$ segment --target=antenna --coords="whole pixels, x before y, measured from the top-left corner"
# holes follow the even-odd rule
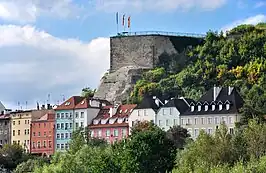
[[[26,108],[25,109],[27,110],[27,102],[26,100],[25,106]]]
[[[50,102],[50,94],[48,94],[48,97],[47,104],[51,103]]]

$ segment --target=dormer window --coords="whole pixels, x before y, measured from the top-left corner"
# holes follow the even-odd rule
[[[222,104],[219,104],[219,109],[221,112],[222,108]]]
[[[205,105],[205,111],[208,111],[208,105]]]
[[[130,111],[130,114],[133,110],[132,108]]]
[[[121,115],[122,111],[122,110],[120,110],[119,112]]]
[[[198,111],[201,111],[201,107],[202,106],[198,105]]]
[[[194,106],[191,106],[191,112],[195,111],[194,110]]]
[[[126,114],[128,110],[126,108],[125,112]]]
[[[81,103],[83,105],[85,103],[84,99]]]
[[[229,110],[230,109],[230,105],[228,104],[226,104],[226,110]]]
[[[212,111],[216,110],[215,109],[215,105],[212,105]]]
[[[65,105],[66,106],[70,105],[70,102],[66,102]]]

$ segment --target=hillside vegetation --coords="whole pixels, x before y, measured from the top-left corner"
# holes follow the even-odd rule
[[[138,81],[131,95],[131,102],[137,103],[142,99],[144,95],[156,95],[165,98],[180,96],[188,97],[197,100],[202,94],[215,85],[218,86],[233,86],[238,87],[245,101],[245,105],[242,110],[243,114],[248,115],[245,117],[251,117],[260,116],[266,114],[266,27],[266,23],[261,23],[255,26],[251,25],[241,25],[226,33],[220,33],[209,31],[205,39],[204,43],[186,51],[187,55],[187,59],[180,59],[180,56],[176,55],[163,55],[165,60],[158,65],[159,67],[144,74],[141,80]]]

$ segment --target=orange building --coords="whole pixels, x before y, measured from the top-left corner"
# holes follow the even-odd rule
[[[55,131],[54,125],[55,123],[55,114],[53,113],[47,113],[39,119],[37,120],[32,121],[31,126],[31,133],[30,138],[31,143],[30,147],[30,151],[32,154],[36,154],[49,157],[54,153],[55,149],[54,150],[55,140],[55,135],[54,137]]]

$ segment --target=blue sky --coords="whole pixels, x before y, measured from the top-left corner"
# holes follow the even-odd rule
[[[8,107],[16,108],[17,101],[22,103],[27,101],[29,105],[33,106],[37,101],[43,103],[47,102],[47,95],[51,93],[52,97],[50,102],[54,103],[61,102],[63,95],[67,98],[72,95],[80,94],[80,90],[84,87],[89,86],[93,88],[97,87],[101,77],[109,67],[109,36],[116,34],[116,27],[115,13],[119,11],[120,17],[119,26],[122,31],[121,20],[123,14],[131,15],[131,31],[163,31],[197,33],[205,33],[209,30],[227,30],[239,24],[255,24],[261,22],[266,22],[266,0],[96,0],[0,0],[0,62],[1,66],[0,73],[0,100]]]

